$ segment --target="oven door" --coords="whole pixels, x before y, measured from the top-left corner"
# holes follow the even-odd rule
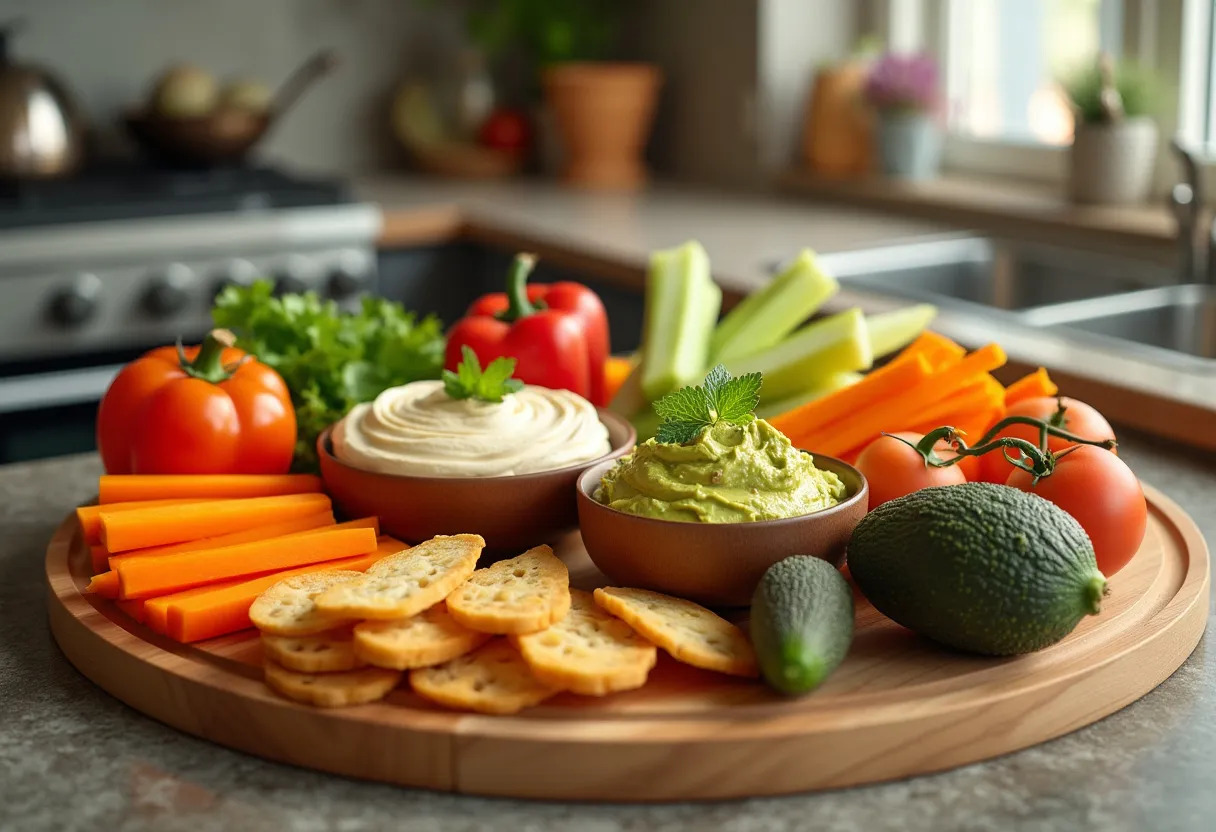
[[[0,464],[85,452],[95,450],[95,421],[99,400],[125,361],[116,360],[87,366],[20,368],[6,367],[0,377]]]

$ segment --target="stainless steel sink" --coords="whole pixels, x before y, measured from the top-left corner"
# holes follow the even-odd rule
[[[942,238],[821,256],[822,266],[848,286],[942,305],[1015,311],[1030,310],[1056,304],[1128,292],[1170,283],[1174,276],[1170,269],[1156,264],[1051,247],[1026,245],[969,236]]]
[[[1040,310],[1029,316],[1029,323],[1063,332],[1078,332],[1116,342],[1129,342],[1149,350],[1167,352],[1162,358],[1174,358],[1179,354],[1204,359],[1216,359],[1216,288],[1202,285],[1178,285],[1068,303]]]

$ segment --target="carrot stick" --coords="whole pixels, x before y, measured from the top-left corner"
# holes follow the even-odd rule
[[[170,556],[136,558],[124,563],[117,569],[120,585],[120,597],[127,599],[153,596],[227,579],[368,553],[377,550],[376,533],[367,527],[357,529],[321,530],[209,550],[202,550]]]
[[[916,421],[914,428],[923,434],[935,428],[951,424],[956,415],[962,413],[973,414],[979,411],[1004,409],[1004,388],[991,376],[985,373],[979,377],[972,383],[928,407],[915,417]]]
[[[311,530],[335,527],[332,512],[327,510],[313,515],[255,527],[227,534],[178,543],[136,549],[108,556],[109,569],[114,569],[129,559],[148,556],[163,556],[216,548],[268,539]]]
[[[91,574],[96,575],[106,571],[109,567],[108,562],[109,553],[101,544],[89,545],[90,555],[90,559],[92,570]]]
[[[930,363],[923,355],[912,355],[909,360],[896,361],[869,373],[860,381],[782,414],[771,420],[772,425],[792,439],[796,436],[812,432],[822,426],[847,417],[859,410],[880,401],[894,399],[931,375]]]
[[[123,512],[158,507],[184,505],[203,501],[188,499],[163,499],[157,500],[115,503],[107,505],[94,505],[82,506],[76,509],[77,518],[81,526],[84,539],[86,543],[93,545],[101,543],[101,521],[100,516],[102,512]]]
[[[940,369],[962,358],[966,352],[964,348],[950,339],[938,333],[927,330],[920,334],[917,338],[896,356],[894,362],[907,360],[917,355],[922,355],[928,360],[931,367],[935,369]]]
[[[301,494],[261,498],[222,500],[153,507],[128,511],[110,512],[105,506],[101,512],[102,542],[111,553],[192,540],[234,532],[297,518],[316,515],[331,508],[329,498],[321,494]]]
[[[322,491],[322,482],[318,476],[304,474],[286,475],[101,475],[99,482],[99,502],[103,504],[171,498],[209,499],[231,499],[265,497],[304,493],[318,493]]]
[[[253,627],[248,615],[249,608],[261,593],[282,579],[299,574],[340,569],[363,571],[380,558],[409,547],[398,541],[382,537],[375,552],[356,557],[330,561],[228,584],[208,586],[205,591],[196,591],[166,596],[156,599],[167,607],[166,634],[178,641],[190,643]]]
[[[1025,399],[1043,397],[1050,397],[1058,394],[1059,388],[1049,377],[1046,368],[1040,367],[1035,371],[1025,376],[1008,386],[1005,392],[1005,405],[1008,406]]]
[[[96,594],[106,598],[118,598],[120,588],[117,571],[111,570],[93,576],[85,591],[89,593]]]
[[[921,414],[958,390],[972,383],[977,377],[1005,364],[1006,357],[999,345],[994,343],[978,349],[945,369],[933,374],[898,399],[877,402],[848,418],[822,427],[810,436],[800,437],[799,446],[812,452],[835,456],[859,448],[886,431],[910,429],[922,421]]]
[[[126,614],[133,619],[140,623],[145,623],[146,619],[145,614],[145,602],[142,600],[136,600],[119,600],[114,603]]]

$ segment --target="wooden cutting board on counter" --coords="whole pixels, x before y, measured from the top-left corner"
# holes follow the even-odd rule
[[[976,657],[943,649],[890,622],[858,596],[856,638],[845,662],[817,692],[802,699],[782,699],[756,681],[735,679],[679,665],[663,655],[644,688],[599,699],[564,694],[513,717],[495,717],[452,712],[427,704],[403,687],[378,704],[328,710],[299,705],[276,696],[261,681],[260,642],[253,630],[190,646],[178,644],[129,619],[110,601],[85,595],[89,558],[73,516],[65,520],[50,543],[46,560],[51,630],[66,656],[86,676],[128,705],[182,731],[258,756],[342,775],[460,793],[567,800],[626,801],[700,800],[779,794],[868,783],[943,770],[1024,748],[1095,722],[1149,692],[1181,665],[1202,637],[1209,607],[1209,553],[1195,523],[1171,500],[1146,486],[1150,509],[1147,537],[1133,562],[1113,578],[1101,616],[1087,618],[1061,643],[1033,655],[1003,659]],[[559,547],[575,585],[590,588],[603,582],[573,533]]]

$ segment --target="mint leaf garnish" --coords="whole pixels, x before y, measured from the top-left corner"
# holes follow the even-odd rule
[[[684,444],[695,440],[706,427],[722,422],[743,426],[754,420],[754,410],[758,403],[762,377],[761,373],[752,373],[733,379],[723,365],[719,364],[708,373],[703,386],[689,386],[676,391],[655,402],[654,408],[661,421],[656,437],[659,443]]]
[[[504,357],[496,358],[483,370],[474,351],[466,345],[462,347],[462,360],[456,371],[444,370],[442,375],[445,391],[452,399],[463,399],[474,398],[485,402],[496,403],[502,402],[505,396],[523,389],[523,382],[511,377],[516,366],[516,359]]]

